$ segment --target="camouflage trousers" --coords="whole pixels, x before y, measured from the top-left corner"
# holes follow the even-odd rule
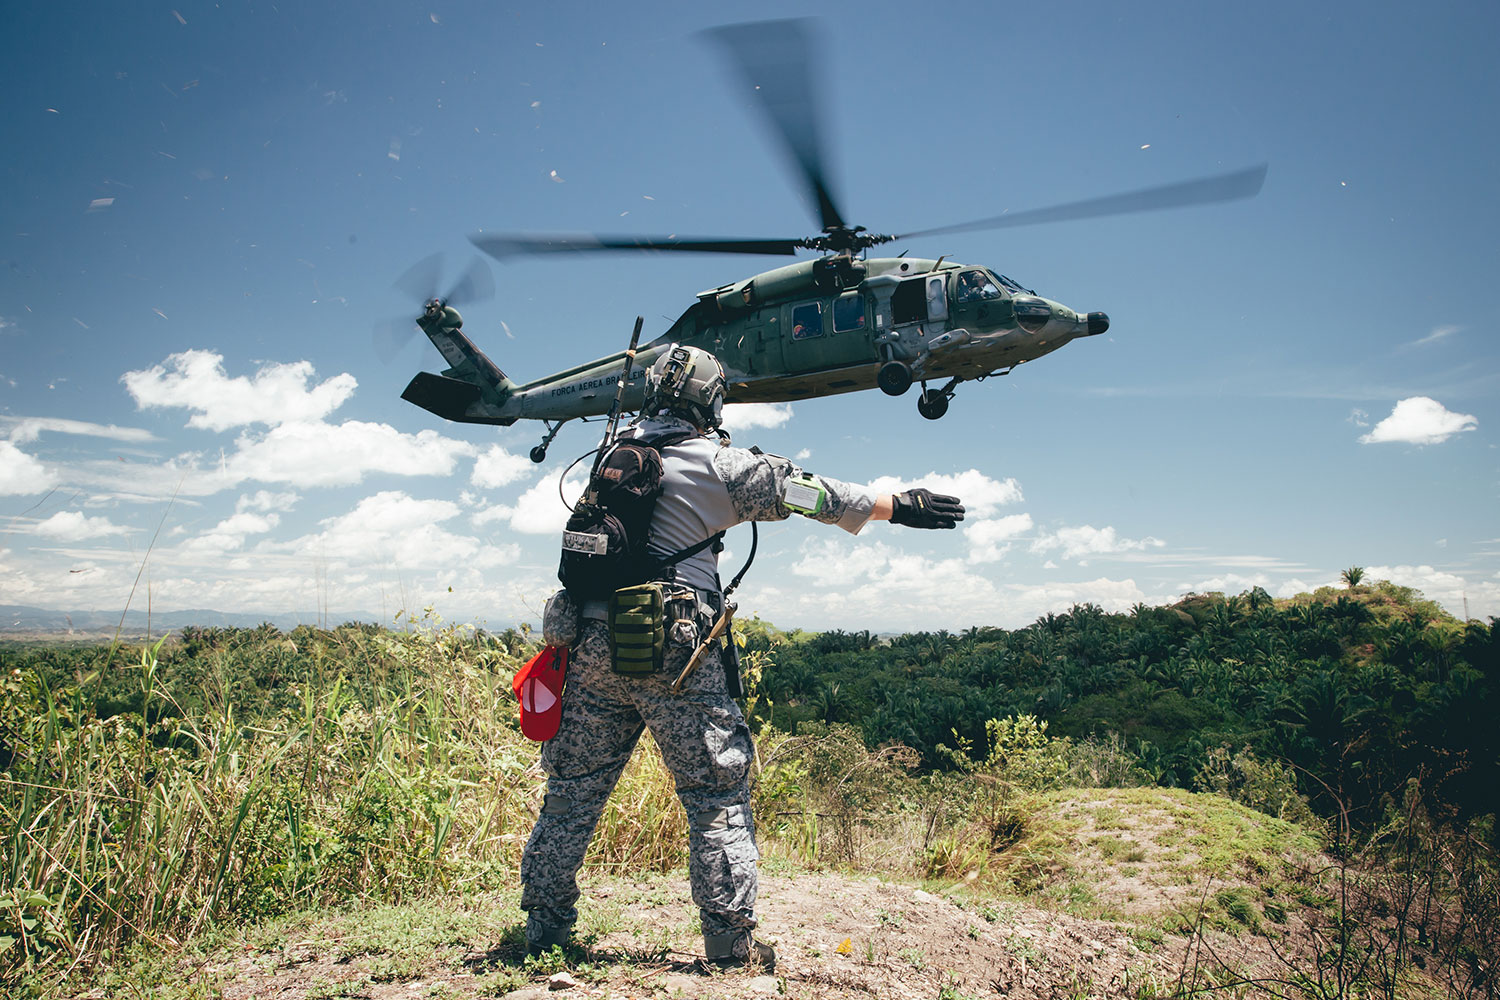
[[[754,749],[743,715],[729,694],[725,675],[715,651],[705,657],[678,695],[669,689],[690,655],[690,648],[669,645],[663,672],[647,677],[626,677],[611,671],[608,631],[604,622],[585,620],[570,658],[559,733],[542,748],[542,764],[548,779],[543,808],[523,853],[521,908],[527,912],[527,942],[544,945],[564,940],[577,919],[577,873],[601,813],[644,728],[649,728],[672,775],[689,823],[689,878],[705,935],[747,934],[754,926],[757,851],[749,800],[748,775]]]

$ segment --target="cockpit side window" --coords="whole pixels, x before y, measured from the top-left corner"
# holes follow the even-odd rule
[[[978,268],[960,272],[956,285],[956,300],[960,303],[987,301],[1000,299],[1006,297],[989,273]]]
[[[833,324],[835,333],[854,331],[864,329],[866,325],[866,313],[864,295],[858,291],[852,291],[840,296],[834,303],[833,312]]]
[[[813,302],[795,307],[792,314],[793,340],[801,340],[823,336],[823,324],[819,302]]]

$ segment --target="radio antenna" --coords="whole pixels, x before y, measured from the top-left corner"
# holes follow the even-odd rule
[[[629,345],[625,353],[622,371],[618,377],[615,397],[611,407],[604,436],[596,454],[590,477],[590,487],[585,498],[586,502],[593,503],[597,502],[597,495],[592,485],[596,478],[605,455],[615,436],[619,417],[622,409],[624,391],[630,376],[636,354],[636,350],[643,325],[643,316],[637,315]]]

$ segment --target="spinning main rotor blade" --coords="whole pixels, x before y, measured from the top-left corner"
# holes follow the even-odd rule
[[[470,237],[475,246],[493,257],[503,260],[515,256],[622,250],[711,252],[774,255],[791,255],[805,243],[794,239],[733,239],[666,236],[603,236],[588,234],[522,235],[496,235],[478,234]]]
[[[892,237],[896,240],[932,235],[1003,228],[1050,222],[1067,221],[1220,202],[1252,197],[1260,191],[1267,173],[1267,163],[1244,170],[1182,182],[991,217],[986,219],[911,232]]]
[[[822,156],[819,105],[813,97],[825,91],[814,85],[810,69],[822,64],[823,58],[813,47],[813,21],[809,19],[788,19],[719,27],[702,33],[724,45],[743,82],[751,88],[774,131],[800,170],[825,231],[845,225],[834,203]]]

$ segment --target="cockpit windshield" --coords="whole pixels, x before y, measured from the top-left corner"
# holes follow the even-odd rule
[[[1006,297],[997,284],[994,277],[986,270],[975,268],[962,271],[958,276],[956,286],[956,300],[961,303],[995,300]]]
[[[1007,276],[999,274],[998,279],[1000,283],[1006,290],[1012,294],[1023,294],[1036,295],[1034,291],[1026,288]]]

